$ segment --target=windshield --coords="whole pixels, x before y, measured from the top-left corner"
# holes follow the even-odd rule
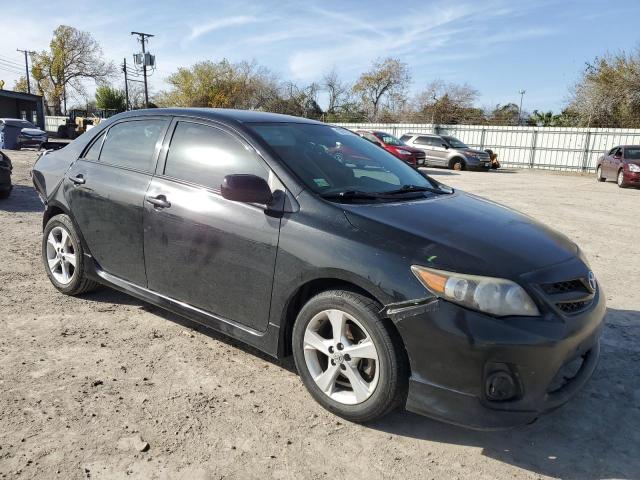
[[[430,189],[438,189],[440,184],[427,178],[403,162],[379,147],[346,129],[325,125],[297,123],[248,124],[278,155],[283,162],[292,170],[309,189],[317,193],[329,195],[333,194],[361,192],[371,194],[384,193],[410,187]]]
[[[452,148],[458,148],[460,149],[465,148],[469,148],[467,145],[458,139],[454,137],[448,136],[444,136],[441,138],[443,138],[449,143]]]
[[[625,151],[625,157],[626,159],[639,160],[640,158],[640,147],[636,147],[632,148],[626,148]]]
[[[377,136],[383,140],[381,141],[385,144],[393,146],[404,146],[405,144],[401,141],[392,135],[385,132],[376,132],[376,136]]]

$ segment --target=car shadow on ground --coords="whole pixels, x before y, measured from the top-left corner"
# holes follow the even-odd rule
[[[0,211],[12,212],[13,213],[36,212],[44,212],[44,207],[42,203],[39,199],[35,188],[31,186],[18,185],[14,185],[10,195],[7,199],[0,200]]]
[[[83,299],[100,303],[116,303],[114,304],[137,306],[147,312],[154,314],[181,326],[188,330],[192,330],[207,336],[215,340],[220,341],[239,349],[248,354],[251,354],[293,373],[297,373],[292,356],[281,359],[277,359],[247,344],[185,317],[131,296],[123,292],[107,287],[100,287],[98,290],[82,295]]]
[[[640,337],[640,312],[608,309],[607,324],[602,338],[601,359],[593,378],[578,395],[562,408],[542,417],[534,424],[503,431],[475,431],[449,425],[407,412],[397,412],[369,426],[389,433],[437,442],[482,448],[483,455],[539,474],[566,479],[585,480],[605,478],[640,479],[640,375],[638,371],[640,347],[635,340]]]
[[[593,480],[601,478],[640,478],[640,457],[637,450],[640,443],[640,376],[638,372],[640,349],[636,339],[640,337],[640,311],[608,309],[602,341],[600,363],[592,379],[579,394],[561,409],[543,416],[535,424],[502,431],[475,431],[443,423],[404,411],[398,411],[377,422],[368,423],[366,427],[401,436],[428,441],[481,448],[483,455],[538,474],[572,480]],[[296,369],[292,357],[277,360],[241,342],[173,313],[108,288],[82,296],[87,300],[135,305],[151,313],[230,345],[294,373]]]

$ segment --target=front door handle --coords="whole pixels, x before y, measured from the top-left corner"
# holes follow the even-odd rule
[[[151,204],[156,208],[168,208],[172,205],[171,204],[168,200],[167,202],[166,196],[162,195],[159,195],[155,197],[148,197],[147,196],[146,201]]]
[[[75,184],[75,185],[79,185],[87,183],[86,182],[86,180],[82,174],[79,174],[74,177],[69,177],[69,180]]]

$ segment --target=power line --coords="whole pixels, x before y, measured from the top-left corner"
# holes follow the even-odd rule
[[[7,63],[12,64],[16,66],[21,68],[22,66],[20,63],[13,60],[8,57],[1,55],[0,56],[0,61],[3,61]]]

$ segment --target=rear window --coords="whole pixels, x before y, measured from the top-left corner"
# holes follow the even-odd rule
[[[423,136],[418,136],[414,141],[415,144],[428,145],[435,145],[436,143],[440,143],[440,141],[436,142],[436,138],[435,137]]]
[[[148,120],[138,120],[119,123],[110,128],[105,139],[100,156],[100,162],[148,172],[154,171],[154,156],[156,145],[168,121],[157,119]]]

